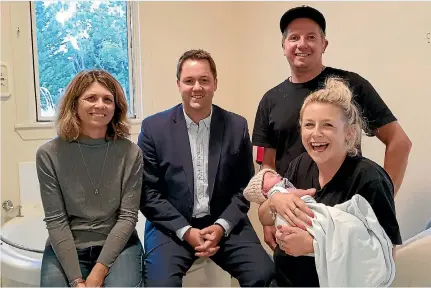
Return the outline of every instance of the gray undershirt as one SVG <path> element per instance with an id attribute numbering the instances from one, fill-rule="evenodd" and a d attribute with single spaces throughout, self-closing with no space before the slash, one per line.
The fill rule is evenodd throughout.
<path id="1" fill-rule="evenodd" d="M 131 237 L 138 237 L 135 228 L 138 217 L 142 182 L 143 168 L 142 152 L 137 145 L 126 139 L 109 141 L 109 149 L 107 154 L 108 142 L 103 139 L 94 139 L 84 136 L 80 138 L 82 156 L 77 141 L 68 142 L 59 137 L 55 138 L 41 146 L 38 150 L 36 156 L 36 163 L 41 195 L 49 237 L 46 245 L 51 245 L 69 281 L 82 277 L 76 250 L 94 246 L 103 246 L 102 251 L 96 261 L 110 267 L 121 252 Z M 101 174 L 106 154 L 106 160 L 103 175 Z M 83 157 L 88 169 L 88 173 L 84 164 Z M 94 186 L 99 189 L 96 194 Z"/>

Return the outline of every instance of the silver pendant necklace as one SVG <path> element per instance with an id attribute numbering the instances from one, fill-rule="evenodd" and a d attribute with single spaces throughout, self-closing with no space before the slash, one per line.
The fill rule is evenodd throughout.
<path id="1" fill-rule="evenodd" d="M 79 141 L 78 140 L 78 145 L 83 162 L 88 176 L 94 189 L 94 194 L 98 194 L 99 192 L 100 185 L 101 181 L 103 175 L 106 162 L 108 153 L 110 146 L 110 142 L 108 142 L 104 160 L 102 168 L 102 170 L 97 187 L 95 185 L 93 180 L 90 175 L 85 159 L 82 152 L 81 146 Z"/>

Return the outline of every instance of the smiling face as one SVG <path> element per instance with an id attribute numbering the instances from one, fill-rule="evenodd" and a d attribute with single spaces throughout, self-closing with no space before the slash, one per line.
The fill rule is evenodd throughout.
<path id="1" fill-rule="evenodd" d="M 78 99 L 78 104 L 77 111 L 80 121 L 81 133 L 88 135 L 93 135 L 96 131 L 103 135 L 105 135 L 108 125 L 114 116 L 115 108 L 115 99 L 111 92 L 105 87 L 98 82 L 94 82 L 86 89 Z"/>
<path id="2" fill-rule="evenodd" d="M 217 81 L 211 71 L 210 65 L 207 60 L 200 60 L 188 59 L 182 64 L 182 68 L 179 80 L 177 80 L 177 85 L 182 97 L 183 105 L 187 114 L 191 115 L 196 114 L 209 115 L 211 109 L 213 96 L 217 88 Z"/>
<path id="3" fill-rule="evenodd" d="M 283 43 L 283 51 L 292 69 L 303 70 L 313 69 L 318 66 L 322 65 L 322 55 L 328 44 L 328 42 L 325 38 L 318 24 L 312 20 L 307 18 L 297 18 L 288 25 L 286 38 Z"/>
<path id="4" fill-rule="evenodd" d="M 349 130 L 346 126 L 346 122 L 340 108 L 334 105 L 325 103 L 318 103 L 314 102 L 309 104 L 304 108 L 301 121 L 301 132 L 302 142 L 309 155 L 319 165 L 335 160 L 346 157 L 348 147 L 346 143 L 349 136 Z"/>

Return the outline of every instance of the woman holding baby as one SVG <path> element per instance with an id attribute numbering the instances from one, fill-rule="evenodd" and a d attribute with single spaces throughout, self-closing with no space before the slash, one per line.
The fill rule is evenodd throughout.
<path id="1" fill-rule="evenodd" d="M 332 206 L 342 203 L 350 199 L 356 194 L 363 196 L 370 204 L 380 224 L 392 242 L 393 246 L 401 244 L 401 238 L 396 216 L 394 200 L 394 187 L 390 178 L 383 168 L 374 162 L 359 155 L 358 151 L 363 123 L 359 110 L 352 101 L 352 93 L 341 79 L 329 78 L 326 83 L 325 87 L 309 95 L 304 102 L 300 111 L 300 126 L 302 142 L 307 152 L 292 161 L 285 177 L 298 189 L 288 193 L 268 193 L 269 187 L 261 191 L 267 200 L 259 206 L 259 217 L 262 224 L 267 226 L 274 225 L 274 215 L 279 214 L 291 225 L 277 227 L 276 238 L 278 244 L 274 252 L 274 260 L 276 268 L 276 281 L 279 286 L 319 286 L 314 257 L 304 256 L 314 252 L 313 243 L 313 238 L 306 229 L 306 225 L 310 225 L 313 212 L 300 197 L 304 195 L 312 195 L 317 202 Z M 262 182 L 267 178 L 276 182 L 282 180 L 276 178 L 270 179 L 266 174 L 272 173 L 262 173 Z"/>

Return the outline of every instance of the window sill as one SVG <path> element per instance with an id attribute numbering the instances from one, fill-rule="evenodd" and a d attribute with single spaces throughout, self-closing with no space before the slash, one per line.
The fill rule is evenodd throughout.
<path id="1" fill-rule="evenodd" d="M 54 137 L 55 137 L 56 133 L 55 127 L 53 123 L 51 122 L 37 122 L 39 123 L 17 124 L 15 126 L 15 130 L 23 140 L 37 140 L 50 139 Z"/>
<path id="2" fill-rule="evenodd" d="M 24 141 L 31 140 L 45 140 L 54 138 L 57 135 L 54 123 L 52 122 L 35 122 L 37 123 L 19 124 L 15 124 L 15 130 Z M 129 122 L 131 126 L 131 135 L 135 135 L 140 133 L 141 125 L 141 120 L 135 119 L 130 119 Z"/>

